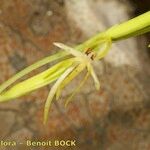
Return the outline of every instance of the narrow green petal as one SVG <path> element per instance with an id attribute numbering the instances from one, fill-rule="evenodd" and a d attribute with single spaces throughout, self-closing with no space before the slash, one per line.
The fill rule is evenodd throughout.
<path id="1" fill-rule="evenodd" d="M 39 61 L 31 65 L 23 70 L 16 74 L 8 80 L 1 85 L 0 88 L 0 93 L 3 91 L 9 86 L 17 80 L 19 79 L 30 72 L 46 64 L 61 58 L 67 56 L 65 55 L 69 55 L 65 52 L 60 52 L 51 56 L 46 57 Z"/>
<path id="2" fill-rule="evenodd" d="M 55 65 L 49 69 L 30 78 L 15 85 L 7 91 L 0 94 L 0 101 L 6 101 L 25 95 L 27 93 L 31 92 L 35 90 L 48 84 L 49 84 L 54 81 L 69 67 L 73 64 L 74 60 L 73 57 L 72 59 L 68 59 L 61 62 Z"/>
<path id="3" fill-rule="evenodd" d="M 77 50 L 62 43 L 55 42 L 54 45 L 60 48 L 73 55 L 74 56 L 79 57 L 83 57 L 84 55 L 84 54 Z"/>
<path id="4" fill-rule="evenodd" d="M 96 74 L 94 71 L 94 70 L 91 64 L 88 64 L 88 69 L 90 73 L 93 78 L 95 85 L 95 87 L 98 91 L 100 88 L 100 83 Z"/>
<path id="5" fill-rule="evenodd" d="M 97 53 L 97 58 L 100 59 L 102 58 L 107 54 L 111 47 L 112 41 L 111 43 L 111 39 L 108 38 L 107 41 L 102 44 L 99 48 L 98 53 L 97 51 L 98 55 Z"/>
<path id="6" fill-rule="evenodd" d="M 49 111 L 50 106 L 56 92 L 58 87 L 59 87 L 62 82 L 74 68 L 75 66 L 68 68 L 58 79 L 51 89 L 45 104 L 44 113 L 44 124 L 47 122 Z"/>
<path id="7" fill-rule="evenodd" d="M 70 97 L 66 100 L 65 107 L 67 107 L 68 103 L 71 102 L 71 101 L 74 96 L 81 88 L 84 84 L 86 80 L 87 80 L 89 76 L 89 72 L 87 72 L 86 76 L 84 78 L 74 91 L 72 92 L 71 96 L 68 96 Z"/>
<path id="8" fill-rule="evenodd" d="M 84 64 L 79 64 L 65 79 L 57 90 L 56 95 L 56 99 L 58 99 L 60 95 L 63 88 L 72 80 L 82 71 L 83 71 L 83 69 L 87 66 Z"/>

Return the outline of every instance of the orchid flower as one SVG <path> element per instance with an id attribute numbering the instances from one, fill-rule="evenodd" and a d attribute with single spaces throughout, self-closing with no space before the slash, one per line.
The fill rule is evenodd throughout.
<path id="1" fill-rule="evenodd" d="M 84 70 L 88 71 L 87 72 L 84 78 L 78 86 L 78 87 L 74 89 L 72 93 L 66 100 L 65 107 L 71 101 L 73 97 L 80 89 L 84 84 L 90 75 L 93 79 L 96 89 L 99 90 L 100 88 L 100 83 L 98 78 L 94 70 L 93 66 L 93 62 L 98 61 L 103 58 L 104 58 L 110 49 L 112 42 L 138 35 L 145 33 L 150 31 L 150 11 L 146 13 L 128 21 L 119 25 L 114 26 L 103 32 L 93 37 L 82 44 L 78 45 L 77 47 L 73 48 L 61 43 L 54 43 L 54 45 L 64 51 L 62 51 L 55 54 L 47 57 L 37 62 L 21 71 L 5 82 L 0 86 L 0 102 L 5 102 L 17 98 L 56 81 L 49 92 L 48 97 L 45 104 L 44 115 L 44 123 L 46 123 L 48 118 L 49 111 L 51 104 L 54 99 L 58 100 L 61 94 L 63 89 L 77 76 Z M 26 75 L 30 72 L 42 66 L 55 60 L 60 61 L 45 71 L 18 83 L 10 87 L 12 84 L 22 77 Z"/>
<path id="2" fill-rule="evenodd" d="M 88 49 L 82 52 L 68 46 L 61 43 L 55 43 L 53 44 L 61 49 L 65 50 L 65 53 L 57 54 L 56 54 L 41 61 L 32 65 L 19 73 L 0 86 L 0 101 L 7 101 L 24 95 L 39 88 L 49 84 L 56 80 L 55 84 L 52 87 L 49 94 L 45 104 L 44 115 L 44 123 L 48 122 L 47 121 L 49 110 L 51 103 L 54 98 L 55 94 L 58 100 L 60 96 L 63 88 L 81 72 L 85 69 L 87 70 L 87 73 L 85 77 L 78 87 L 73 91 L 71 95 L 66 101 L 65 107 L 79 89 L 83 86 L 84 82 L 85 82 L 91 73 L 91 77 L 92 75 L 97 91 L 100 87 L 100 84 L 95 72 L 92 66 L 92 62 L 99 59 L 100 58 L 104 57 L 105 53 L 107 53 L 108 50 L 111 44 L 111 42 L 107 40 L 104 41 L 107 41 L 103 43 L 103 49 L 98 53 L 96 53 L 90 49 Z M 48 62 L 53 61 L 62 57 L 64 57 L 67 55 L 71 55 L 70 58 L 65 58 L 67 59 L 62 60 L 47 70 L 19 83 L 7 90 L 5 89 L 17 80 L 34 69 L 43 65 L 47 63 Z M 101 47 L 102 49 L 102 45 L 101 43 Z"/>

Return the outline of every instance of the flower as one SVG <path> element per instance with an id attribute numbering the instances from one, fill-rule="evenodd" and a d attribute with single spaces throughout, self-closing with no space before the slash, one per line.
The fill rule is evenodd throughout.
<path id="1" fill-rule="evenodd" d="M 56 54 L 45 58 L 30 66 L 18 73 L 0 86 L 0 102 L 11 100 L 24 95 L 39 88 L 49 84 L 55 81 L 56 81 L 52 87 L 48 95 L 48 97 L 45 104 L 44 113 L 44 123 L 46 123 L 48 119 L 49 110 L 53 99 L 54 99 L 55 95 L 58 100 L 60 96 L 64 87 L 68 85 L 74 78 L 84 70 L 85 70 L 86 68 L 87 72 L 84 78 L 77 88 L 73 90 L 72 94 L 68 97 L 66 101 L 65 106 L 72 100 L 72 98 L 79 90 L 84 84 L 87 79 L 88 79 L 89 75 L 91 75 L 94 81 L 95 86 L 98 91 L 100 87 L 100 84 L 97 76 L 93 68 L 92 63 L 104 57 L 110 48 L 111 44 L 111 39 L 109 38 L 102 38 L 100 44 L 97 44 L 97 40 L 95 37 L 95 44 L 90 47 L 85 49 L 79 50 L 70 47 L 61 43 L 54 43 L 54 45 L 65 51 L 61 52 L 60 52 Z M 52 61 L 60 59 L 61 58 L 65 58 L 50 68 L 45 71 L 27 79 L 21 82 L 20 82 L 8 89 L 7 89 L 10 85 L 23 76 L 27 74 L 33 70 Z M 69 59 L 64 57 L 69 55 Z"/>
<path id="2" fill-rule="evenodd" d="M 21 71 L 5 82 L 0 86 L 0 102 L 8 101 L 26 94 L 32 91 L 56 81 L 51 89 L 46 102 L 44 112 L 44 123 L 46 123 L 48 116 L 50 105 L 56 94 L 56 99 L 58 99 L 60 95 L 63 88 L 73 79 L 81 72 L 85 69 L 88 71 L 86 75 L 80 84 L 73 92 L 66 102 L 65 106 L 70 102 L 72 98 L 75 94 L 82 86 L 90 75 L 92 76 L 95 84 L 96 89 L 100 89 L 100 84 L 92 65 L 93 62 L 102 59 L 108 52 L 111 46 L 112 42 L 124 39 L 143 34 L 150 31 L 150 11 L 149 11 L 141 15 L 123 23 L 114 26 L 101 33 L 100 33 L 88 40 L 82 44 L 78 45 L 75 49 L 67 46 L 61 43 L 53 43 L 58 47 L 66 51 L 56 53 L 55 55 L 49 56 L 37 62 Z M 53 61 L 61 59 L 62 58 L 64 59 L 45 71 L 34 76 L 13 86 L 9 89 L 7 89 L 10 85 L 33 70 Z M 64 58 L 69 55 L 69 58 Z"/>

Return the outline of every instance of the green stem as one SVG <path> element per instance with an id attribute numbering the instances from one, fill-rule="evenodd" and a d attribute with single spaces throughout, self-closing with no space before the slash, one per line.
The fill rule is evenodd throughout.
<path id="1" fill-rule="evenodd" d="M 145 13 L 128 21 L 112 27 L 107 30 L 106 33 L 111 37 L 112 41 L 117 41 L 123 39 L 129 38 L 135 36 L 143 34 L 150 31 L 150 11 L 149 11 Z"/>
<path id="2" fill-rule="evenodd" d="M 78 50 L 80 50 L 84 48 L 95 47 L 102 43 L 102 41 L 106 39 L 106 37 L 110 38 L 112 42 L 118 41 L 120 40 L 129 38 L 135 36 L 140 35 L 145 33 L 150 32 L 150 11 L 149 11 L 145 13 L 128 21 L 125 22 L 118 25 L 116 25 L 101 33 L 100 33 L 86 41 L 77 47 Z"/>

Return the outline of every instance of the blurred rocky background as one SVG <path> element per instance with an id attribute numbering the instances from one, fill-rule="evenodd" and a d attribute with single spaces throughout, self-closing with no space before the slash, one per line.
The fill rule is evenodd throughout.
<path id="1" fill-rule="evenodd" d="M 19 142 L 23 142 L 27 139 L 36 140 L 53 140 L 58 139 L 65 140 L 69 139 L 76 140 L 76 147 L 52 147 L 48 148 L 38 147 L 29 148 L 33 150 L 56 149 L 66 150 L 64 149 L 85 150 L 149 150 L 150 148 L 150 55 L 147 47 L 149 40 L 148 33 L 144 36 L 141 36 L 122 41 L 114 44 L 111 50 L 105 59 L 95 64 L 95 68 L 101 83 L 101 88 L 99 92 L 95 90 L 92 79 L 89 79 L 86 84 L 74 98 L 74 101 L 66 108 L 64 108 L 64 101 L 67 95 L 71 92 L 70 89 L 77 86 L 84 75 L 83 73 L 65 89 L 62 97 L 59 102 L 54 102 L 51 108 L 51 113 L 48 124 L 45 127 L 42 122 L 43 120 L 43 110 L 45 101 L 49 90 L 51 86 L 40 89 L 39 90 L 10 102 L 0 104 L 0 140 L 15 140 Z M 139 1 L 135 0 L 57 0 L 0 0 L 0 84 L 20 70 L 42 58 L 45 56 L 53 54 L 58 51 L 53 45 L 54 40 L 71 45 L 79 44 L 93 35 L 104 30 L 113 25 L 127 20 L 130 18 L 150 10 L 150 0 Z M 16 147 L 0 147 L 0 150 L 29 150 L 25 145 L 19 145 Z M 28 77 L 36 74 L 49 67 L 50 64 L 31 73 Z"/>

